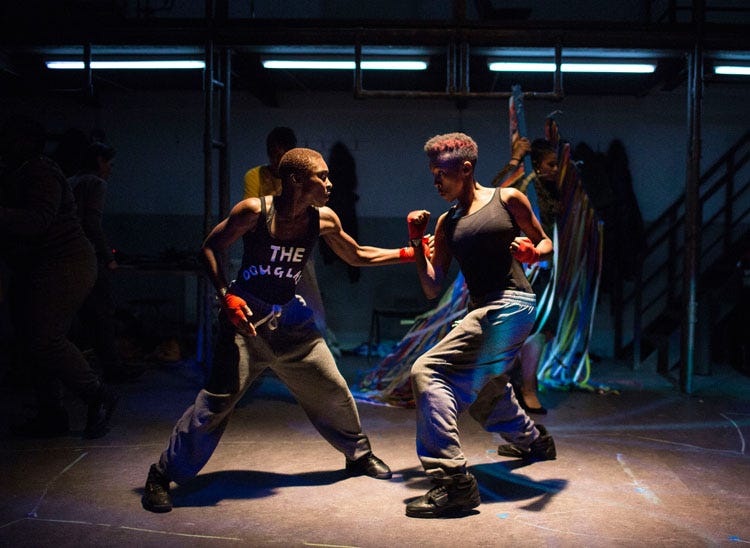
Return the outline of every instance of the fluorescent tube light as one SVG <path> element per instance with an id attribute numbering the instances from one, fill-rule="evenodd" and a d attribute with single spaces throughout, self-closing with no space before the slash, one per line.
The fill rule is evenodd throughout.
<path id="1" fill-rule="evenodd" d="M 330 70 L 355 70 L 355 61 L 343 60 L 321 60 L 309 59 L 303 60 L 299 59 L 295 60 L 291 59 L 286 60 L 280 59 L 267 59 L 262 61 L 263 67 L 269 69 L 297 69 Z M 426 70 L 427 66 L 427 62 L 418 60 L 373 60 L 369 61 L 361 61 L 360 65 L 362 70 Z"/>
<path id="2" fill-rule="evenodd" d="M 653 73 L 656 65 L 648 63 L 561 63 L 561 72 L 594 73 Z M 501 72 L 555 72 L 555 63 L 533 62 L 511 62 L 489 61 L 488 66 L 490 71 Z"/>
<path id="3" fill-rule="evenodd" d="M 715 66 L 713 71 L 717 74 L 730 75 L 739 75 L 750 76 L 750 66 L 738 66 L 722 65 L 720 66 Z"/>
<path id="4" fill-rule="evenodd" d="M 121 61 L 93 61 L 90 63 L 91 69 L 194 69 L 201 69 L 205 68 L 205 62 L 197 60 L 151 60 L 129 61 L 123 60 Z M 47 61 L 46 65 L 48 69 L 79 70 L 84 69 L 85 65 L 83 61 Z"/>

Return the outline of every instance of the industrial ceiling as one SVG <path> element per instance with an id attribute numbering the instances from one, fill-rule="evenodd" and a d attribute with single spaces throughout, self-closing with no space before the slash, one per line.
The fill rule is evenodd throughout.
<path id="1" fill-rule="evenodd" d="M 565 74 L 560 81 L 564 95 L 644 95 L 683 86 L 686 76 L 685 58 L 699 47 L 706 59 L 705 83 L 744 83 L 749 77 L 716 77 L 710 68 L 720 58 L 750 65 L 750 6 L 745 0 L 681 3 L 670 0 L 623 0 L 616 2 L 593 2 L 472 0 L 354 2 L 331 0 L 309 1 L 151 0 L 30 0 L 23 2 L 6 2 L 0 9 L 0 94 L 4 96 L 75 92 L 89 86 L 99 92 L 109 89 L 201 89 L 204 81 L 201 71 L 148 71 L 96 70 L 84 86 L 84 71 L 50 71 L 44 64 L 48 59 L 95 59 L 125 57 L 204 58 L 208 43 L 215 51 L 230 50 L 232 90 L 248 90 L 269 106 L 276 104 L 279 94 L 288 91 L 342 91 L 385 96 L 429 96 L 471 99 L 508 91 L 513 83 L 521 83 L 525 90 L 552 91 L 554 76 L 548 73 L 491 73 L 486 66 L 489 58 L 537 55 L 589 58 L 624 57 L 653 60 L 657 70 L 646 74 Z M 269 70 L 260 63 L 269 55 L 282 55 L 329 56 L 362 60 L 377 54 L 417 56 L 428 61 L 428 70 L 417 72 L 362 71 L 358 82 L 355 71 Z"/>

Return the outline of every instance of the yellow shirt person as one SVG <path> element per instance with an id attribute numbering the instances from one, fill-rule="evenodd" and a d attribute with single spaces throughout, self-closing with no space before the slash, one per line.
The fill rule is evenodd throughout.
<path id="1" fill-rule="evenodd" d="M 243 199 L 271 195 L 278 196 L 281 192 L 281 179 L 273 176 L 268 165 L 262 165 L 249 169 L 244 176 L 244 184 Z"/>

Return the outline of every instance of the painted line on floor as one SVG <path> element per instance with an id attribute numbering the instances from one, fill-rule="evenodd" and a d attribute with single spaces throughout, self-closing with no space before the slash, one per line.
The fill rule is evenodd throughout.
<path id="1" fill-rule="evenodd" d="M 640 493 L 648 500 L 654 504 L 660 504 L 659 498 L 649 489 L 638 480 L 635 475 L 625 462 L 623 454 L 617 453 L 616 457 L 623 469 L 623 470 L 631 479 L 636 488 L 636 492 Z"/>
<path id="2" fill-rule="evenodd" d="M 740 454 L 745 454 L 746 446 L 746 442 L 742 432 L 740 428 L 737 423 L 725 414 L 721 413 L 719 414 L 723 417 L 733 425 L 737 431 L 740 438 L 741 444 Z"/>
<path id="3" fill-rule="evenodd" d="M 28 518 L 22 518 L 14 520 L 0 525 L 0 529 L 7 527 L 26 520 Z"/>
<path id="4" fill-rule="evenodd" d="M 79 520 L 69 520 L 33 517 L 29 517 L 16 520 L 0 527 L 0 528 L 23 521 L 35 521 L 51 523 L 59 523 L 66 524 L 113 528 L 141 532 L 174 536 L 203 539 L 218 540 L 243 541 L 243 539 L 235 537 L 229 537 L 213 535 L 207 535 L 175 532 L 162 530 L 157 530 L 119 525 L 115 525 L 103 523 L 96 523 Z"/>
<path id="5" fill-rule="evenodd" d="M 125 526 L 119 526 L 120 529 L 159 534 L 184 537 L 205 539 L 222 540 L 239 541 L 243 541 L 243 539 L 235 537 L 230 537 L 211 535 L 206 535 L 174 532 L 161 530 L 156 530 Z"/>
<path id="6" fill-rule="evenodd" d="M 27 512 L 27 517 L 33 518 L 37 518 L 37 511 L 42 502 L 49 490 L 56 481 L 76 464 L 81 460 L 88 455 L 88 452 L 85 452 L 68 465 L 58 474 L 49 482 L 47 483 L 41 496 L 32 510 L 28 514 Z"/>
<path id="7" fill-rule="evenodd" d="M 728 449 L 715 449 L 703 447 L 691 444 L 670 441 L 659 438 L 653 438 L 645 436 L 627 436 L 633 439 L 640 439 L 648 441 L 652 441 L 675 446 L 697 450 L 708 453 L 715 453 L 725 455 L 740 455 L 739 451 Z"/>
<path id="8" fill-rule="evenodd" d="M 320 547 L 325 548 L 359 548 L 355 546 L 345 545 L 341 545 L 323 544 L 304 542 L 303 540 L 303 545 L 308 546 Z"/>

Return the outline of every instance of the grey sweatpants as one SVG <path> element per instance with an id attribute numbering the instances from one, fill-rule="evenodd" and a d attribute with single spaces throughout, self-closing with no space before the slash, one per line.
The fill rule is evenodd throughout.
<path id="1" fill-rule="evenodd" d="M 371 450 L 368 438 L 363 434 L 354 399 L 327 346 L 314 324 L 311 310 L 295 298 L 290 305 L 285 306 L 276 330 L 270 330 L 267 323 L 260 326 L 256 337 L 244 337 L 236 333 L 232 325 L 221 315 L 210 379 L 175 425 L 167 448 L 160 457 L 160 468 L 172 480 L 178 483 L 185 482 L 198 474 L 213 453 L 227 425 L 235 406 L 255 379 L 267 368 L 272 369 L 295 397 L 314 426 L 329 443 L 352 461 L 365 455 Z M 262 312 L 251 304 L 256 319 L 262 317 Z"/>
<path id="2" fill-rule="evenodd" d="M 527 446 L 540 435 L 533 422 L 520 407 L 506 378 L 503 374 L 512 361 L 531 329 L 535 320 L 536 300 L 534 294 L 515 291 L 505 291 L 490 300 L 472 308 L 464 318 L 436 345 L 415 361 L 411 373 L 411 380 L 417 408 L 417 453 L 427 474 L 432 475 L 442 470 L 451 474 L 465 471 L 466 459 L 461 449 L 457 423 L 459 415 L 466 410 L 488 431 L 498 433 L 509 442 Z"/>

